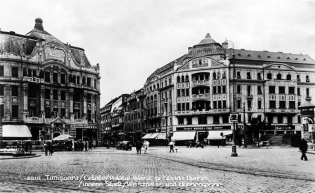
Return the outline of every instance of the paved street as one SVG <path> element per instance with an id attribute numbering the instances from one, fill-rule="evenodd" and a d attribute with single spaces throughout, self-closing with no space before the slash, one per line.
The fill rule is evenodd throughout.
<path id="1" fill-rule="evenodd" d="M 315 154 L 307 154 L 309 161 L 300 161 L 300 152 L 295 148 L 251 149 L 237 149 L 239 157 L 230 157 L 231 147 L 219 147 L 193 148 L 179 147 L 178 153 L 169 153 L 166 147 L 153 148 L 149 150 L 148 154 L 137 155 L 134 148 L 133 152 L 101 148 L 87 152 L 57 152 L 52 156 L 46 156 L 41 152 L 39 157 L 24 159 L 0 159 L 0 192 L 118 192 L 233 192 L 315 192 Z"/>

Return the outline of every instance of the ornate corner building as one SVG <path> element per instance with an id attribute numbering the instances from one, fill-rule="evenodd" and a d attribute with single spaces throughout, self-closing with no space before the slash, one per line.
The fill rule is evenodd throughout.
<path id="1" fill-rule="evenodd" d="M 231 134 L 233 126 L 229 115 L 237 113 L 237 126 L 240 132 L 246 125 L 250 125 L 252 117 L 267 121 L 268 125 L 260 134 L 300 134 L 302 130 L 299 106 L 307 101 L 313 100 L 315 92 L 315 61 L 307 55 L 264 51 L 255 51 L 240 49 L 228 48 L 229 40 L 219 44 L 208 34 L 198 44 L 188 48 L 188 53 L 159 68 L 148 77 L 143 88 L 137 92 L 131 93 L 125 104 L 125 108 L 130 109 L 125 112 L 126 127 L 125 134 L 131 131 L 143 135 L 150 133 L 165 133 L 169 137 L 180 140 L 187 139 L 201 141 L 216 139 L 222 139 L 222 135 Z M 139 140 L 136 134 L 132 141 Z"/>
<path id="2" fill-rule="evenodd" d="M 3 126 L 7 125 L 24 124 L 30 129 L 32 136 L 32 140 L 44 140 L 51 139 L 61 134 L 69 134 L 75 137 L 75 139 L 95 139 L 100 141 L 99 117 L 100 111 L 100 84 L 99 65 L 92 66 L 86 56 L 84 49 L 66 44 L 62 42 L 44 30 L 41 19 L 37 17 L 34 29 L 25 35 L 16 34 L 15 32 L 8 32 L 0 31 L 0 107 L 3 122 Z"/>

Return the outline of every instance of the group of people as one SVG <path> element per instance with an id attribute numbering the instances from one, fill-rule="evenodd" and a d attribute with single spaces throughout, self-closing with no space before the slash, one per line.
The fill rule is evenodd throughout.
<path id="1" fill-rule="evenodd" d="M 149 146 L 150 143 L 149 142 L 145 140 L 143 143 L 140 141 L 139 140 L 136 144 L 136 148 L 137 154 L 141 154 L 141 150 L 143 146 L 144 152 L 144 154 L 148 154 L 147 153 Z"/>
<path id="2" fill-rule="evenodd" d="M 54 148 L 52 143 L 49 143 L 45 142 L 44 145 L 44 150 L 46 157 L 47 155 L 52 156 L 53 152 L 54 152 Z"/>
<path id="3" fill-rule="evenodd" d="M 74 150 L 77 151 L 82 151 L 86 150 L 84 151 L 92 150 L 94 148 L 95 150 L 96 146 L 96 140 L 87 140 L 83 141 L 79 140 L 75 142 L 74 146 Z"/>

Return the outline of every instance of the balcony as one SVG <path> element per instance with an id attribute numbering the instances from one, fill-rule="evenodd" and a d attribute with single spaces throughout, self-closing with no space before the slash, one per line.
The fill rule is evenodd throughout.
<path id="1" fill-rule="evenodd" d="M 311 101 L 313 99 L 309 96 L 308 96 L 304 99 L 307 101 Z"/>
<path id="2" fill-rule="evenodd" d="M 210 85 L 210 81 L 208 80 L 194 80 L 196 81 L 192 81 L 192 86 L 209 86 Z"/>
<path id="3" fill-rule="evenodd" d="M 210 98 L 210 93 L 206 93 L 204 94 L 193 94 L 192 96 L 192 100 L 196 100 L 194 101 L 199 100 L 210 100 L 211 96 Z"/>
<path id="4" fill-rule="evenodd" d="M 26 118 L 25 118 L 24 122 L 27 123 L 41 124 L 45 123 L 44 122 L 43 118 L 39 117 L 28 117 Z"/>
<path id="5" fill-rule="evenodd" d="M 39 83 L 44 83 L 44 79 L 33 77 L 23 77 L 23 79 L 22 80 L 26 82 Z"/>

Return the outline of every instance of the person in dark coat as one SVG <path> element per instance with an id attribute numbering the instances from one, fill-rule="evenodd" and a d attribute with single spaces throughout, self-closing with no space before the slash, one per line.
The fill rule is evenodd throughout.
<path id="1" fill-rule="evenodd" d="M 51 157 L 54 151 L 54 148 L 52 143 L 49 143 L 48 147 L 49 151 L 49 154 Z"/>
<path id="2" fill-rule="evenodd" d="M 303 138 L 302 137 L 299 148 L 302 153 L 301 160 L 303 160 L 303 157 L 306 162 L 308 160 L 306 154 L 305 154 L 308 148 L 307 141 Z"/>
<path id="3" fill-rule="evenodd" d="M 137 154 L 141 154 L 141 149 L 143 145 L 141 141 L 138 141 L 136 144 L 136 148 Z"/>

